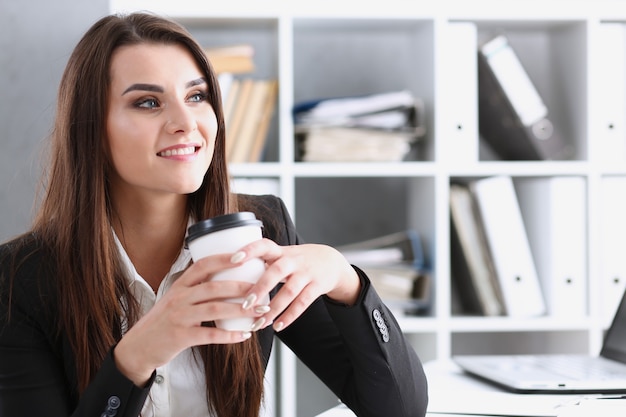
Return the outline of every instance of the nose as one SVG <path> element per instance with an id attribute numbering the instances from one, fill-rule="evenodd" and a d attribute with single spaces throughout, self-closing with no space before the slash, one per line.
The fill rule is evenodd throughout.
<path id="1" fill-rule="evenodd" d="M 188 133 L 195 130 L 197 127 L 197 122 L 194 114 L 191 108 L 190 108 L 184 103 L 175 103 L 168 106 L 166 114 L 167 114 L 167 119 L 165 127 L 168 133 L 172 134 L 179 133 Z"/>

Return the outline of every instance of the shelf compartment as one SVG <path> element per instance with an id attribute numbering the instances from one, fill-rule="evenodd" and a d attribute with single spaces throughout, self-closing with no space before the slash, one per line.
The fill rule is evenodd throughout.
<path id="1" fill-rule="evenodd" d="M 411 160 L 433 160 L 434 156 L 434 20 L 408 19 L 356 19 L 338 18 L 312 19 L 296 18 L 293 22 L 293 93 L 294 103 L 315 99 L 365 95 L 405 90 L 424 101 L 426 136 L 420 140 L 420 145 Z"/>
<path id="2" fill-rule="evenodd" d="M 548 109 L 548 116 L 565 141 L 573 148 L 571 160 L 588 160 L 587 136 L 588 112 L 586 104 L 588 100 L 587 94 L 588 86 L 588 25 L 586 20 L 544 19 L 546 20 L 472 20 L 477 29 L 477 40 L 479 45 L 498 35 L 505 35 L 519 58 L 528 75 L 537 89 Z M 488 147 L 480 145 L 480 160 L 491 160 L 499 158 Z"/>

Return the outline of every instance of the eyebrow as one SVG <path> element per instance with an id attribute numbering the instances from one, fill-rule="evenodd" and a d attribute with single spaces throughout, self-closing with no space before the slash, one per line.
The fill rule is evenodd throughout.
<path id="1" fill-rule="evenodd" d="M 122 94 L 123 95 L 131 91 L 146 91 L 150 92 L 163 93 L 164 91 L 163 87 L 154 84 L 140 83 L 136 83 L 128 87 Z M 185 84 L 185 88 L 190 88 L 199 85 L 208 83 L 204 77 L 202 77 L 197 79 L 190 81 Z"/>

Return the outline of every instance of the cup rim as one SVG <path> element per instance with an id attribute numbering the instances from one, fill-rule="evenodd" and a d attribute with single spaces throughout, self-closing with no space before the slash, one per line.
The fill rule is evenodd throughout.
<path id="1" fill-rule="evenodd" d="M 188 227 L 186 240 L 185 241 L 187 247 L 190 242 L 207 234 L 231 228 L 246 226 L 255 226 L 262 227 L 262 222 L 256 218 L 255 213 L 243 211 L 245 212 L 242 212 L 231 213 L 217 216 L 197 222 Z"/>

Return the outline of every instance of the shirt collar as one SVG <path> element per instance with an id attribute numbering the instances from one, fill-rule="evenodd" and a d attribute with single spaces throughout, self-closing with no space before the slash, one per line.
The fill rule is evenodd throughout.
<path id="1" fill-rule="evenodd" d="M 136 285 L 140 285 L 152 290 L 149 284 L 145 280 L 137 271 L 114 230 L 113 231 L 114 238 L 122 263 L 122 265 L 125 269 L 125 275 L 131 288 Z M 172 265 L 171 269 L 164 278 L 159 289 L 165 285 L 169 286 L 172 280 L 176 278 L 188 267 L 192 260 L 190 251 L 185 247 L 184 242 L 181 246 L 181 250 L 177 258 Z M 188 226 L 194 223 L 191 217 L 188 221 Z M 187 234 L 186 232 L 185 239 Z"/>

